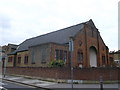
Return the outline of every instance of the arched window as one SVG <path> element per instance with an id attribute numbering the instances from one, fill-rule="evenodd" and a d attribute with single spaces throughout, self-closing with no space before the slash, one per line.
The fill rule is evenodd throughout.
<path id="1" fill-rule="evenodd" d="M 77 53 L 77 59 L 78 63 L 82 64 L 83 62 L 83 53 L 80 49 Z"/>
<path id="2" fill-rule="evenodd" d="M 102 58 L 102 65 L 105 65 L 105 55 L 103 53 Z"/>

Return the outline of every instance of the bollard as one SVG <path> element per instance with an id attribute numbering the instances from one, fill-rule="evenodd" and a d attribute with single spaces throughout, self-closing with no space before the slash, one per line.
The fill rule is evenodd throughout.
<path id="1" fill-rule="evenodd" d="M 100 78 L 100 90 L 103 90 L 103 80 L 101 75 Z"/>
<path id="2" fill-rule="evenodd" d="M 100 90 L 103 90 L 103 82 L 100 82 Z"/>

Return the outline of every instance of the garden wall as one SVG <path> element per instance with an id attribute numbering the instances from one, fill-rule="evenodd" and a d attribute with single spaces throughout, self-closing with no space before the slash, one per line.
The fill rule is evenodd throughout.
<path id="1" fill-rule="evenodd" d="M 6 74 L 22 75 L 29 76 L 39 77 L 46 78 L 62 79 L 71 79 L 71 72 L 70 68 L 57 68 L 43 67 L 45 68 L 41 67 L 10 67 L 6 69 Z M 99 80 L 101 75 L 103 78 L 103 80 L 117 80 L 119 79 L 120 69 L 118 68 L 82 68 L 84 69 L 78 68 L 74 68 L 73 72 L 73 76 L 74 80 Z"/>

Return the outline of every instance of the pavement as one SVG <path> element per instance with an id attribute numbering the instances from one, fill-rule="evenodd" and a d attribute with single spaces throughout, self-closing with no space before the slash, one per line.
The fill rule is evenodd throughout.
<path id="1" fill-rule="evenodd" d="M 6 80 L 19 83 L 27 85 L 32 86 L 39 88 L 49 89 L 58 88 L 71 88 L 71 84 L 69 83 L 61 83 L 53 82 L 45 81 L 33 78 L 28 78 L 21 76 L 14 76 L 6 75 L 4 79 L 3 77 L 3 80 Z M 100 88 L 100 84 L 73 84 L 73 88 Z M 119 88 L 120 85 L 116 84 L 103 84 L 103 87 L 106 88 L 115 88 L 115 89 Z"/>

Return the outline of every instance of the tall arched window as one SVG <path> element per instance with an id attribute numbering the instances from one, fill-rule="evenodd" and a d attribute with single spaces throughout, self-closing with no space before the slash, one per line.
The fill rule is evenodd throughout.
<path id="1" fill-rule="evenodd" d="M 83 62 L 83 53 L 80 49 L 77 53 L 77 59 L 78 63 L 82 64 Z"/>
<path id="2" fill-rule="evenodd" d="M 102 58 L 102 65 L 105 65 L 105 55 L 103 53 Z"/>

